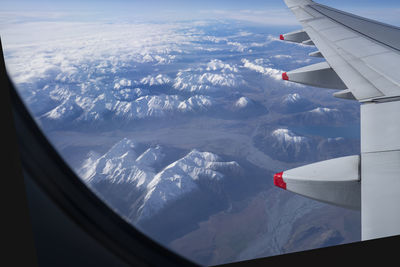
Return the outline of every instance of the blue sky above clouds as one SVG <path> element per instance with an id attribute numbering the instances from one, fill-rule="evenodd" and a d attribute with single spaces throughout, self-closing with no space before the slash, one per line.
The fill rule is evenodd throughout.
<path id="1" fill-rule="evenodd" d="M 36 13 L 52 12 L 52 16 L 68 14 L 74 18 L 85 19 L 98 19 L 100 18 L 114 20 L 142 20 L 161 21 L 203 19 L 236 19 L 258 23 L 274 25 L 295 25 L 297 23 L 292 14 L 288 10 L 282 0 L 252 0 L 244 1 L 212 0 L 192 1 L 172 0 L 168 1 L 162 0 L 150 0 L 146 1 L 134 0 L 133 1 L 123 0 L 108 1 L 104 0 L 88 0 L 84 1 L 72 0 L 67 1 L 63 0 L 41 0 L 37 1 L 15 0 L 2 0 L 2 10 L 8 12 L 28 12 L 32 15 Z M 398 13 L 400 10 L 400 5 L 398 1 L 390 0 L 376 1 L 378 0 L 357 0 L 353 1 L 341 0 L 319 0 L 317 2 L 374 19 L 378 19 L 391 24 L 400 25 L 400 20 Z"/>

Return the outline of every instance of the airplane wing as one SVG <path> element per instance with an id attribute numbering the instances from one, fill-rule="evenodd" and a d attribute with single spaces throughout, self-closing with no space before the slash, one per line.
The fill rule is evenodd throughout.
<path id="1" fill-rule="evenodd" d="M 280 35 L 281 40 L 317 46 L 318 50 L 309 55 L 324 58 L 324 62 L 283 73 L 282 78 L 288 81 L 320 87 L 338 89 L 332 96 L 345 99 L 358 100 L 361 104 L 361 155 L 357 155 L 320 162 L 275 174 L 273 183 L 279 187 L 321 201 L 345 207 L 361 210 L 361 218 L 362 240 L 377 238 L 400 234 L 400 112 L 400 50 L 400 28 L 354 15 L 308 0 L 284 0 L 302 26 L 302 30 Z"/>

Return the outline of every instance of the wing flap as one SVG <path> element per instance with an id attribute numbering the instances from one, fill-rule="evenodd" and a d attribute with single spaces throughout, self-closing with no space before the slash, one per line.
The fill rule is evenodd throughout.
<path id="1" fill-rule="evenodd" d="M 302 6 L 308 5 L 313 3 L 313 1 L 309 0 L 285 0 L 286 5 L 290 8 L 292 8 Z"/>
<path id="2" fill-rule="evenodd" d="M 314 46 L 315 45 L 311 39 L 307 40 L 306 40 L 301 43 L 304 45 Z"/>
<path id="3" fill-rule="evenodd" d="M 356 100 L 356 99 L 353 95 L 349 89 L 345 89 L 347 90 L 338 91 L 340 92 L 335 92 L 333 95 L 334 97 L 343 99 L 352 100 Z"/>
<path id="4" fill-rule="evenodd" d="M 309 53 L 309 56 L 314 57 L 319 57 L 323 58 L 323 56 L 321 52 L 320 51 L 317 51 Z"/>

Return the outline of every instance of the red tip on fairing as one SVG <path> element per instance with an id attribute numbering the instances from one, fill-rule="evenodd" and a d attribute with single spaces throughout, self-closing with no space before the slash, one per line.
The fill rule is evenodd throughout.
<path id="1" fill-rule="evenodd" d="M 289 80 L 289 78 L 286 72 L 285 72 L 283 73 L 282 74 L 282 79 L 285 80 Z"/>
<path id="2" fill-rule="evenodd" d="M 281 33 L 280 38 L 280 40 L 284 40 L 284 37 Z"/>
<path id="3" fill-rule="evenodd" d="M 281 173 L 276 173 L 274 176 L 274 185 L 278 187 L 286 190 L 286 184 L 283 179 L 282 176 L 283 176 L 283 172 L 279 172 Z"/>

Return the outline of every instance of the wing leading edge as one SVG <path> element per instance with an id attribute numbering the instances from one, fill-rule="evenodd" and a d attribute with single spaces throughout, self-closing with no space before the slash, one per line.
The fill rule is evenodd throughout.
<path id="1" fill-rule="evenodd" d="M 286 3 L 293 12 L 303 27 L 310 39 L 318 48 L 322 55 L 352 93 L 356 99 L 362 102 L 367 102 L 376 99 L 400 96 L 400 70 L 397 66 L 397 62 L 400 62 L 400 29 L 396 27 L 366 19 L 306 0 L 297 1 L 295 0 L 285 0 Z"/>
<path id="2" fill-rule="evenodd" d="M 284 0 L 302 26 L 303 30 L 280 35 L 281 40 L 317 46 L 319 50 L 309 55 L 325 58 L 326 62 L 320 63 L 283 73 L 281 77 L 285 80 L 320 87 L 339 89 L 332 95 L 336 97 L 361 101 L 361 155 L 340 158 L 316 163 L 279 173 L 274 176 L 274 184 L 279 187 L 317 200 L 353 209 L 361 209 L 362 240 L 370 239 L 400 234 L 400 172 L 400 139 L 397 135 L 400 131 L 400 101 L 400 68 L 396 67 L 400 60 L 400 28 L 368 19 L 318 4 L 310 0 Z"/>

